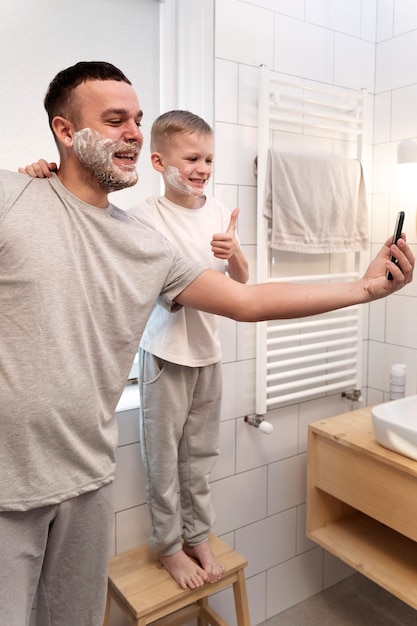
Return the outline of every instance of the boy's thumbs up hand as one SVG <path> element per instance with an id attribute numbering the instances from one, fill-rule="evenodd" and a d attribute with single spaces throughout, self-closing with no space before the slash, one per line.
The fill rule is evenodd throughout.
<path id="1" fill-rule="evenodd" d="M 214 257 L 227 260 L 237 252 L 240 248 L 239 244 L 236 237 L 237 220 L 240 210 L 239 208 L 235 208 L 231 214 L 229 224 L 225 233 L 218 233 L 214 234 L 211 243 L 211 247 Z"/>
<path id="2" fill-rule="evenodd" d="M 230 233 L 234 236 L 236 232 L 237 224 L 237 219 L 240 212 L 240 208 L 235 208 L 231 214 L 231 216 L 228 227 L 226 233 Z"/>

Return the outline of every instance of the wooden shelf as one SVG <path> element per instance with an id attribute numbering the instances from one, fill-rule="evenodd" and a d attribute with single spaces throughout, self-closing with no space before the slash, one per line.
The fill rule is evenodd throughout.
<path id="1" fill-rule="evenodd" d="M 355 513 L 346 518 L 310 533 L 309 537 L 314 541 L 387 590 L 408 604 L 417 609 L 417 544 L 409 539 L 367 516 L 360 513 Z"/>
<path id="2" fill-rule="evenodd" d="M 361 410 L 311 424 L 309 428 L 307 506 L 307 534 L 309 538 L 408 604 L 417 609 L 417 477 L 417 463 L 385 449 L 374 441 L 370 409 Z"/>

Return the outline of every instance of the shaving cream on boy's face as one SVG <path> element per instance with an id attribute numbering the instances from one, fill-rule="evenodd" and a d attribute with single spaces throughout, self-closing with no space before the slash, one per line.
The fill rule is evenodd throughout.
<path id="1" fill-rule="evenodd" d="M 74 133 L 73 138 L 73 148 L 80 162 L 99 182 L 101 188 L 107 192 L 111 192 L 135 185 L 138 179 L 138 175 L 136 171 L 136 161 L 142 147 L 136 142 L 126 142 L 122 140 L 114 141 L 89 128 L 85 128 Z"/>
<path id="2" fill-rule="evenodd" d="M 166 166 L 165 171 L 166 179 L 169 185 L 179 191 L 193 196 L 198 197 L 204 195 L 204 191 L 206 186 L 208 182 L 208 179 L 196 179 L 198 186 L 194 187 L 182 177 L 177 167 L 171 166 Z"/>

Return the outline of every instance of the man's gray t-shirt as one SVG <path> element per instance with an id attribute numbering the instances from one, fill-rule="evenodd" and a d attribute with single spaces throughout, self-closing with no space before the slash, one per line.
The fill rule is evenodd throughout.
<path id="1" fill-rule="evenodd" d="M 106 209 L 99 209 L 81 201 L 65 189 L 56 176 L 42 180 L 0 170 L 0 510 L 24 510 L 60 502 L 109 483 L 114 477 L 117 428 L 114 412 L 125 383 L 146 322 L 157 299 L 164 306 L 171 307 L 176 296 L 204 270 L 203 266 L 182 257 L 170 243 L 158 233 L 139 224 L 122 211 L 111 205 Z"/>

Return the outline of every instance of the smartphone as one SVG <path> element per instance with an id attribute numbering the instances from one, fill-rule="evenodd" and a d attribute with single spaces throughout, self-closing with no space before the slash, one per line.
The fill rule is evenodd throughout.
<path id="1" fill-rule="evenodd" d="M 405 215 L 405 211 L 398 212 L 395 228 L 393 235 L 392 243 L 396 243 L 399 238 L 400 238 L 402 231 Z M 392 280 L 393 278 L 391 273 L 388 270 L 386 276 L 388 280 Z M 395 257 L 391 256 L 390 261 L 396 264 L 399 263 Z"/>

